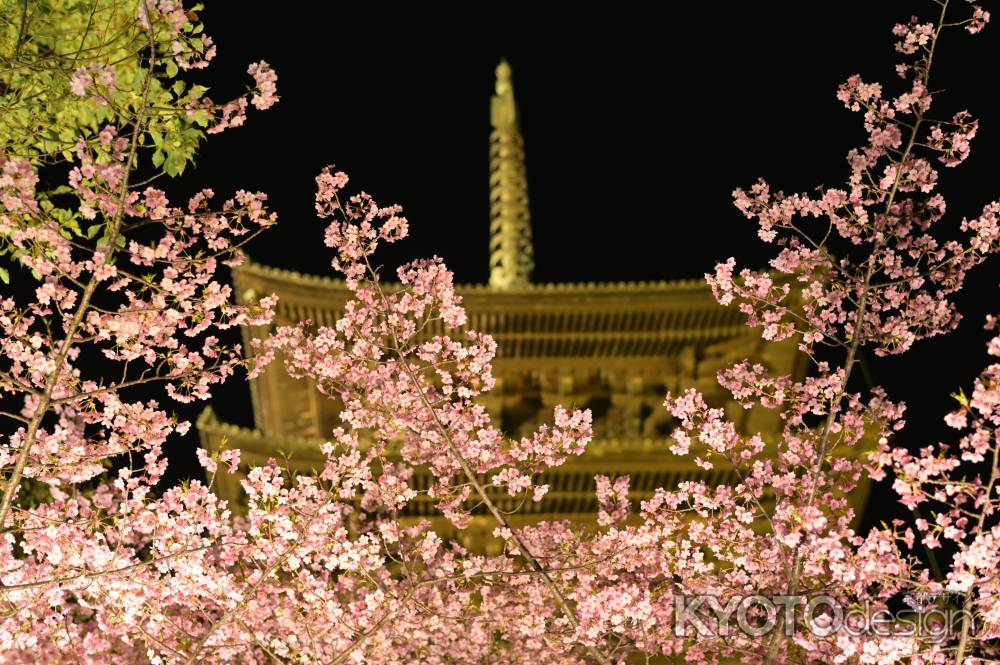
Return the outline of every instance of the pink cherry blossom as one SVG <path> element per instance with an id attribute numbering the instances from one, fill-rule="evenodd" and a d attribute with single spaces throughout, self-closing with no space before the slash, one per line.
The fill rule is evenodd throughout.
<path id="1" fill-rule="evenodd" d="M 906 409 L 878 387 L 859 391 L 851 380 L 861 348 L 892 355 L 956 326 L 955 295 L 969 271 L 999 249 L 998 202 L 957 222 L 960 240 L 937 232 L 946 209 L 934 160 L 955 167 L 967 157 L 979 125 L 964 110 L 947 121 L 930 118 L 929 68 L 942 29 L 981 30 L 990 15 L 971 2 L 964 18 L 913 19 L 894 28 L 902 89 L 851 76 L 836 96 L 860 117 L 868 140 L 848 153 L 845 181 L 802 194 L 784 194 L 762 180 L 733 194 L 735 205 L 777 249 L 766 270 L 740 268 L 729 258 L 705 276 L 721 306 L 737 306 L 766 341 L 796 338 L 813 363 L 806 377 L 776 374 L 763 363 L 743 361 L 718 371 L 724 404 L 692 389 L 669 392 L 663 403 L 675 426 L 662 452 L 686 457 L 710 474 L 636 494 L 627 477 L 595 477 L 596 525 L 517 521 L 497 506 L 498 493 L 537 502 L 549 491 L 542 474 L 586 451 L 593 432 L 590 411 L 555 407 L 551 422 L 518 439 L 501 432 L 477 398 L 494 388 L 495 339 L 471 329 L 451 273 L 439 257 L 408 261 L 383 275 L 378 249 L 411 233 L 400 206 L 382 206 L 364 192 L 347 195 L 348 176 L 327 167 L 316 177 L 318 228 L 351 295 L 338 322 L 274 327 L 248 354 L 225 333 L 241 325 L 270 326 L 277 300 L 266 293 L 249 305 L 235 305 L 219 270 L 243 260 L 239 247 L 277 222 L 264 193 L 239 190 L 226 199 L 207 188 L 179 203 L 161 182 L 135 184 L 136 118 L 114 116 L 74 143 L 67 172 L 69 208 L 55 215 L 35 163 L 0 153 L 0 236 L 16 250 L 16 269 L 36 280 L 32 298 L 0 296 L 0 391 L 13 410 L 1 414 L 12 426 L 0 445 L 0 660 L 13 663 L 414 663 L 624 663 L 665 656 L 683 662 L 970 663 L 1000 634 L 1000 492 L 1000 364 L 990 363 L 946 419 L 959 439 L 911 451 L 892 445 Z M 245 369 L 253 377 L 277 362 L 340 406 L 341 424 L 327 434 L 316 472 L 293 475 L 276 459 L 252 466 L 235 449 L 196 452 L 206 478 L 167 486 L 165 450 L 191 426 L 170 416 L 169 402 L 207 400 L 215 386 Z M 947 595 L 966 613 L 957 634 L 940 637 L 845 630 L 829 612 L 804 618 L 817 593 L 876 618 L 897 594 Z M 150 55 L 185 69 L 205 67 L 216 52 L 211 40 L 185 29 L 191 18 L 178 0 L 141 2 L 136 23 L 155 40 Z M 178 118 L 207 113 L 207 134 L 244 124 L 248 104 L 262 111 L 277 102 L 274 71 L 262 61 L 249 67 L 255 89 L 221 106 L 204 98 L 176 100 Z M 858 534 L 848 496 L 862 481 L 890 478 L 901 503 L 918 515 Z M 745 597 L 786 598 L 779 612 L 793 633 L 721 632 L 725 607 Z M 484 516 L 500 551 L 477 555 L 402 513 L 418 501 L 462 531 Z M 66 90 L 79 97 L 114 94 L 114 70 L 88 66 L 73 71 Z M 773 437 L 737 425 L 744 410 L 773 414 L 780 431 Z M 677 628 L 677 608 L 694 598 L 714 598 L 693 614 L 706 636 Z M 240 483 L 246 505 L 230 506 L 212 491 L 219 479 Z M 917 548 L 946 556 L 940 579 L 921 560 Z M 1000 358 L 999 319 L 992 317 L 987 354 Z M 432 474 L 431 486 L 418 489 L 411 481 L 418 466 Z M 59 221 L 68 218 L 93 224 L 75 235 Z M 856 453 L 871 440 L 877 444 L 867 459 Z M 758 606 L 749 618 L 769 619 Z"/>

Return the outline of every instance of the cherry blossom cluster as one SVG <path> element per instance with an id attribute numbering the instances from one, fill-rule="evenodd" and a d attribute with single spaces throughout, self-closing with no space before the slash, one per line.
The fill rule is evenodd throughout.
<path id="1" fill-rule="evenodd" d="M 927 446 L 913 452 L 883 444 L 874 458 L 872 476 L 880 478 L 891 472 L 894 477 L 893 486 L 903 504 L 923 515 L 914 521 L 922 546 L 938 551 L 944 548 L 956 550 L 943 580 L 927 580 L 923 588 L 932 594 L 957 596 L 959 606 L 980 619 L 977 625 L 963 624 L 966 655 L 974 652 L 973 642 L 982 645 L 1000 635 L 1000 605 L 998 579 L 1000 571 L 1000 510 L 1000 367 L 1000 362 L 993 361 L 975 380 L 971 395 L 957 394 L 959 407 L 945 417 L 946 424 L 962 433 L 955 446 L 943 444 Z M 985 327 L 994 332 L 986 349 L 989 355 L 1000 358 L 1000 337 L 997 317 L 990 316 Z"/>
<path id="2" fill-rule="evenodd" d="M 157 385 L 169 401 L 207 400 L 211 388 L 245 364 L 240 346 L 224 341 L 235 326 L 267 323 L 273 314 L 274 298 L 265 298 L 252 307 L 232 304 L 231 289 L 219 276 L 220 268 L 241 262 L 240 245 L 275 222 L 263 194 L 241 191 L 212 209 L 213 192 L 205 189 L 181 205 L 172 205 L 163 189 L 135 184 L 135 157 L 151 111 L 141 99 L 133 112 L 127 110 L 100 127 L 94 141 L 83 135 L 73 151 L 66 187 L 43 191 L 36 163 L 0 152 L 0 230 L 16 281 L 30 286 L 22 295 L 0 298 L 0 414 L 7 426 L 0 444 L 0 655 L 5 662 L 178 662 L 177 652 L 203 624 L 195 615 L 210 616 L 234 590 L 232 566 L 247 563 L 242 551 L 222 546 L 249 542 L 203 482 L 163 488 L 167 440 L 190 429 L 148 393 Z M 111 65 L 78 70 L 68 85 L 76 95 L 115 85 Z M 161 2 L 141 16 L 151 34 L 165 27 L 160 12 L 172 7 L 175 30 L 187 19 L 179 3 Z M 265 91 L 273 99 L 273 74 L 258 69 Z M 143 90 L 159 75 L 152 59 Z"/>
<path id="3" fill-rule="evenodd" d="M 203 33 L 201 24 L 196 22 L 196 13 L 188 13 L 180 0 L 138 0 L 135 4 L 138 15 L 138 23 L 143 29 L 142 39 L 148 39 L 149 45 L 142 43 L 138 46 L 144 50 L 152 47 L 160 57 L 158 66 L 166 69 L 166 78 L 172 78 L 171 70 L 187 71 L 207 68 L 218 50 L 211 37 Z M 277 75 L 267 62 L 262 61 L 249 65 L 247 72 L 254 79 L 254 86 L 245 94 L 220 104 L 203 94 L 206 89 L 199 85 L 171 88 L 174 101 L 186 110 L 185 119 L 206 128 L 206 133 L 213 134 L 245 124 L 248 105 L 260 110 L 266 110 L 279 101 L 277 93 Z M 115 63 L 94 63 L 78 67 L 70 77 L 70 91 L 74 96 L 87 98 L 101 105 L 116 104 L 132 107 L 136 90 L 125 89 L 122 96 L 116 97 L 118 90 L 118 73 Z"/>
<path id="4" fill-rule="evenodd" d="M 313 327 L 309 322 L 279 329 L 256 350 L 257 372 L 280 353 L 291 376 L 312 378 L 321 393 L 341 401 L 341 418 L 355 430 L 369 429 L 376 449 L 383 450 L 397 440 L 404 465 L 428 465 L 436 480 L 429 493 L 443 513 L 461 527 L 468 523 L 469 512 L 461 506 L 468 500 L 483 501 L 469 475 L 488 476 L 490 485 L 504 488 L 513 496 L 528 494 L 538 502 L 549 488 L 533 484 L 532 475 L 562 463 L 568 456 L 582 454 L 591 435 L 590 412 L 556 409 L 554 427 L 544 426 L 532 436 L 512 441 L 491 424 L 488 412 L 473 399 L 494 387 L 491 365 L 497 345 L 490 336 L 466 330 L 453 337 L 427 334 L 429 326 L 439 320 L 448 329 L 460 329 L 467 317 L 452 283 L 452 275 L 438 258 L 410 262 L 396 269 L 397 282 L 384 284 L 369 259 L 381 242 L 395 242 L 407 236 L 408 224 L 398 206 L 380 207 L 367 194 L 354 195 L 342 204 L 339 193 L 349 180 L 345 174 L 326 168 L 317 178 L 316 208 L 320 217 L 330 219 L 325 236 L 327 245 L 337 251 L 332 265 L 344 274 L 353 293 L 342 318 L 332 327 Z"/>
<path id="5" fill-rule="evenodd" d="M 957 606 L 980 615 L 986 640 L 996 633 L 992 583 L 996 573 L 991 516 L 996 492 L 989 471 L 969 474 L 968 466 L 995 461 L 995 387 L 992 366 L 977 383 L 974 408 L 966 398 L 949 423 L 974 430 L 963 438 L 955 455 L 946 448 L 928 447 L 915 454 L 891 445 L 892 434 L 903 426 L 904 405 L 892 403 L 881 389 L 871 388 L 867 396 L 847 389 L 862 346 L 884 355 L 905 352 L 915 341 L 952 330 L 959 320 L 950 296 L 961 288 L 966 272 L 1000 248 L 997 202 L 988 203 L 976 218 L 960 220 L 964 240 L 942 239 L 936 229 L 946 210 L 931 157 L 951 168 L 965 160 L 979 125 L 965 110 L 944 121 L 928 116 L 933 100 L 927 84 L 932 56 L 941 30 L 957 25 L 975 34 L 990 17 L 972 2 L 972 16 L 964 20 L 913 21 L 894 27 L 898 52 L 911 58 L 896 69 L 907 85 L 897 97 L 885 98 L 883 85 L 851 76 L 836 96 L 852 111 L 862 112 L 868 143 L 848 153 L 850 173 L 846 186 L 790 195 L 773 191 L 764 180 L 733 193 L 736 207 L 758 223 L 761 239 L 779 246 L 769 271 L 739 270 L 730 258 L 705 277 L 721 305 L 737 305 L 767 341 L 800 338 L 800 348 L 814 356 L 814 375 L 799 381 L 790 376 L 771 377 L 765 367 L 744 362 L 719 373 L 719 382 L 743 408 L 776 409 L 785 427 L 775 441 L 740 432 L 722 408 L 710 406 L 696 390 L 668 396 L 665 405 L 677 422 L 670 451 L 693 456 L 701 467 L 731 470 L 734 482 L 713 488 L 703 483 L 686 483 L 643 504 L 667 513 L 656 518 L 706 562 L 696 574 L 675 573 L 672 591 L 732 598 L 749 593 L 794 596 L 797 607 L 785 608 L 787 621 L 816 588 L 852 606 L 884 611 L 893 595 L 909 589 L 964 594 Z M 878 635 L 816 630 L 817 626 L 800 626 L 791 639 L 774 634 L 762 641 L 739 636 L 685 643 L 685 658 L 707 663 L 718 657 L 739 657 L 745 662 L 959 662 L 974 653 L 968 631 L 958 636 Z M 867 476 L 882 479 L 891 469 L 904 505 L 915 510 L 932 500 L 946 508 L 909 526 L 899 521 L 862 537 L 852 529 L 854 515 L 846 496 Z M 946 537 L 960 546 L 946 580 L 937 581 L 914 549 L 918 542 L 935 548 Z M 817 344 L 841 350 L 843 361 L 837 365 L 816 359 Z M 873 467 L 852 450 L 874 446 Z M 701 618 L 710 626 L 719 616 L 706 608 Z M 648 645 L 647 630 L 631 638 Z M 686 511 L 697 516 L 684 521 L 674 515 Z M 670 653 L 677 645 L 664 644 L 661 653 Z"/>
<path id="6" fill-rule="evenodd" d="M 207 133 L 211 134 L 220 133 L 227 129 L 241 126 L 245 123 L 248 104 L 252 105 L 259 110 L 266 110 L 275 104 L 279 99 L 276 94 L 276 74 L 267 62 L 262 61 L 250 65 L 247 71 L 254 78 L 255 88 L 247 94 L 230 101 L 219 107 L 214 106 L 211 100 L 207 96 L 192 102 L 192 108 L 209 109 L 217 110 L 217 116 Z"/>
<path id="7" fill-rule="evenodd" d="M 89 90 L 93 92 L 93 99 L 99 103 L 106 104 L 108 98 L 114 93 L 117 83 L 117 76 L 113 67 L 106 65 L 80 66 L 73 74 L 70 81 L 70 89 L 74 95 L 81 97 L 87 95 Z"/>
<path id="8" fill-rule="evenodd" d="M 0 238 L 9 245 L 19 277 L 35 280 L 33 298 L 0 297 L 0 416 L 10 425 L 0 445 L 0 660 L 13 663 L 479 663 L 624 663 L 660 655 L 689 662 L 960 663 L 998 635 L 1000 363 L 989 365 L 946 422 L 963 433 L 957 446 L 907 451 L 891 445 L 905 411 L 879 388 L 856 391 L 850 381 L 861 347 L 900 354 L 917 340 L 952 329 L 957 319 L 949 297 L 961 288 L 966 271 L 997 250 L 999 202 L 960 224 L 964 241 L 938 240 L 935 231 L 946 210 L 932 158 L 952 167 L 965 159 L 978 126 L 968 113 L 932 120 L 928 73 L 941 29 L 958 25 L 976 34 L 990 18 L 975 2 L 965 19 L 914 20 L 894 28 L 905 89 L 885 99 L 882 85 L 851 76 L 837 98 L 863 116 L 868 142 L 848 155 L 850 174 L 844 187 L 785 196 L 762 181 L 735 194 L 735 203 L 779 249 L 768 271 L 737 270 L 731 258 L 706 277 L 722 305 L 737 305 L 767 341 L 799 336 L 810 354 L 823 344 L 843 353 L 842 362 L 818 359 L 809 377 L 776 375 L 762 364 L 743 361 L 717 373 L 736 408 L 772 413 L 781 426 L 775 437 L 741 430 L 726 409 L 692 389 L 666 395 L 664 406 L 676 425 L 663 453 L 688 456 L 722 482 L 685 480 L 634 503 L 627 477 L 596 477 L 596 527 L 549 521 L 518 528 L 493 500 L 500 493 L 540 502 L 549 490 L 537 476 L 585 451 L 591 436 L 591 413 L 555 408 L 553 423 L 520 440 L 504 435 L 476 399 L 494 387 L 495 340 L 470 329 L 450 272 L 438 257 L 404 263 L 386 280 L 372 257 L 381 244 L 405 239 L 410 229 L 398 206 L 381 207 L 365 193 L 342 198 L 348 177 L 327 167 L 317 177 L 316 211 L 351 298 L 334 326 L 281 326 L 256 345 L 250 361 L 228 333 L 236 326 L 269 324 L 276 300 L 236 306 L 218 271 L 241 261 L 240 245 L 276 222 L 262 193 L 239 191 L 213 208 L 214 192 L 205 189 L 179 204 L 134 173 L 146 111 L 143 103 L 76 144 L 65 190 L 41 191 L 38 165 L 0 152 Z M 201 400 L 243 366 L 254 377 L 276 361 L 338 404 L 342 423 L 320 447 L 322 465 L 312 474 L 293 474 L 275 460 L 249 467 L 236 449 L 197 453 L 207 477 L 165 487 L 166 445 L 190 428 L 145 394 L 158 385 L 166 402 Z M 913 590 L 948 594 L 980 622 L 944 639 L 837 630 L 829 613 L 796 620 L 817 593 L 876 612 Z M 155 45 L 146 84 L 163 76 L 167 61 L 182 70 L 207 66 L 215 47 L 186 27 L 191 17 L 176 0 L 140 2 L 139 21 Z M 676 630 L 677 607 L 691 597 L 712 597 L 723 606 L 752 595 L 789 599 L 782 617 L 795 633 L 721 632 L 721 611 L 704 604 L 691 617 L 715 637 Z M 178 117 L 210 110 L 209 132 L 242 125 L 248 104 L 264 110 L 277 101 L 274 71 L 263 62 L 249 68 L 256 89 L 221 108 L 195 93 L 174 99 Z M 858 534 L 849 495 L 859 484 L 891 473 L 903 504 L 921 516 Z M 428 501 L 460 531 L 483 514 L 504 546 L 499 555 L 475 555 L 402 512 L 416 501 Z M 115 84 L 105 68 L 86 67 L 66 84 L 79 96 Z M 220 474 L 238 474 L 245 502 L 230 506 L 212 492 Z M 915 553 L 917 546 L 957 552 L 939 580 Z M 424 497 L 409 482 L 418 465 L 435 479 Z M 1000 337 L 992 338 L 987 352 L 1000 357 Z"/>
<path id="9" fill-rule="evenodd" d="M 200 69 L 207 67 L 216 54 L 216 48 L 211 37 L 202 33 L 193 26 L 194 11 L 190 15 L 185 9 L 181 0 L 141 0 L 138 4 L 138 17 L 141 25 L 154 35 L 156 42 L 166 45 L 164 52 L 176 66 L 183 70 Z"/>
<path id="10" fill-rule="evenodd" d="M 897 50 L 911 57 L 898 70 L 908 85 L 897 97 L 885 98 L 882 84 L 868 83 L 855 74 L 839 88 L 837 96 L 851 111 L 862 112 L 869 142 L 847 154 L 850 174 L 843 188 L 821 187 L 816 194 L 774 192 L 762 179 L 748 190 L 736 189 L 733 202 L 749 218 L 758 221 L 760 238 L 782 248 L 770 263 L 771 273 L 742 269 L 737 275 L 734 259 L 720 264 L 707 278 L 723 305 L 735 301 L 769 339 L 782 339 L 801 332 L 803 350 L 811 351 L 815 345 L 865 344 L 881 355 L 902 353 L 918 340 L 952 330 L 960 319 L 949 296 L 961 288 L 966 272 L 1000 247 L 1000 231 L 996 220 L 997 202 L 988 203 L 976 218 L 962 220 L 961 229 L 967 236 L 961 241 L 939 239 L 934 232 L 946 209 L 944 197 L 936 191 L 938 173 L 928 159 L 935 157 L 948 168 L 966 159 L 979 124 L 964 110 L 946 121 L 928 116 L 933 99 L 927 85 L 930 57 L 943 24 L 913 22 L 896 26 Z M 975 7 L 978 22 L 989 18 Z M 972 19 L 959 23 L 972 28 Z M 802 288 L 786 288 L 794 281 Z"/>

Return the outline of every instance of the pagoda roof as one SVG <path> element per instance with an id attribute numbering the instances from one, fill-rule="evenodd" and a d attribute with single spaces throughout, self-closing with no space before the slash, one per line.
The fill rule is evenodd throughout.
<path id="1" fill-rule="evenodd" d="M 561 284 L 529 284 L 497 290 L 486 285 L 463 285 L 455 288 L 468 314 L 467 328 L 492 335 L 500 346 L 499 358 L 550 358 L 558 362 L 570 358 L 585 359 L 591 366 L 600 357 L 641 362 L 643 358 L 664 358 L 677 354 L 684 346 L 709 344 L 753 335 L 739 309 L 720 307 L 703 280 L 686 280 L 673 282 L 629 282 Z M 277 323 L 289 323 L 310 320 L 319 325 L 334 326 L 351 294 L 342 280 L 309 275 L 249 263 L 233 269 L 238 301 L 251 302 L 267 294 L 278 294 Z M 433 322 L 424 333 L 429 336 L 447 333 L 440 321 Z"/>
<path id="2" fill-rule="evenodd" d="M 619 294 L 623 292 L 634 293 L 700 293 L 711 298 L 711 292 L 703 278 L 673 280 L 605 281 L 531 283 L 499 289 L 483 283 L 456 284 L 456 291 L 462 294 L 489 294 L 494 296 L 555 294 Z M 253 279 L 263 280 L 290 287 L 301 287 L 334 291 L 347 290 L 345 280 L 323 275 L 315 275 L 292 270 L 264 265 L 251 260 L 234 269 L 234 273 Z"/>

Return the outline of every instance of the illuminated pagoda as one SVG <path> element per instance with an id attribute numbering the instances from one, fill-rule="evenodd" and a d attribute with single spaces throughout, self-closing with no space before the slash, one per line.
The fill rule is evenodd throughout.
<path id="1" fill-rule="evenodd" d="M 736 473 L 720 465 L 709 472 L 694 465 L 693 458 L 670 455 L 666 441 L 672 422 L 662 405 L 666 392 L 695 387 L 715 406 L 723 406 L 742 432 L 760 432 L 773 440 L 781 425 L 774 410 L 743 410 L 716 384 L 716 371 L 748 357 L 775 372 L 802 376 L 806 365 L 793 340 L 765 344 L 737 309 L 718 306 L 704 281 L 532 284 L 533 251 L 523 144 L 508 64 L 502 61 L 496 70 L 496 91 L 491 104 L 490 173 L 490 276 L 488 285 L 457 286 L 468 314 L 468 328 L 491 334 L 499 344 L 494 366 L 497 387 L 480 400 L 507 434 L 520 437 L 551 421 L 554 405 L 592 409 L 595 436 L 586 453 L 543 475 L 551 489 L 540 503 L 525 502 L 511 521 L 515 526 L 543 518 L 592 523 L 596 513 L 594 474 L 631 475 L 631 499 L 647 499 L 657 487 L 674 487 L 680 481 L 704 478 L 715 484 L 733 481 Z M 255 430 L 222 424 L 208 408 L 197 422 L 203 447 L 214 451 L 225 437 L 228 446 L 241 449 L 243 464 L 261 464 L 273 456 L 294 470 L 307 471 L 323 466 L 319 446 L 340 422 L 336 402 L 322 396 L 309 381 L 290 378 L 278 361 L 251 383 Z M 248 263 L 234 270 L 236 293 L 242 303 L 275 292 L 279 297 L 274 325 L 287 325 L 308 319 L 330 327 L 338 319 L 350 294 L 342 281 Z M 480 514 L 460 536 L 465 546 L 489 550 L 494 518 Z M 408 507 L 408 519 L 430 518 L 442 536 L 455 535 L 423 492 Z M 238 476 L 217 475 L 218 491 L 224 498 L 239 499 Z M 497 489 L 494 499 L 502 510 L 512 510 L 521 503 Z M 429 488 L 431 478 L 418 470 L 410 481 L 417 491 Z M 264 337 L 268 329 L 244 328 L 245 339 Z M 860 487 L 854 503 L 862 505 L 868 489 Z M 427 335 L 444 333 L 439 323 Z"/>

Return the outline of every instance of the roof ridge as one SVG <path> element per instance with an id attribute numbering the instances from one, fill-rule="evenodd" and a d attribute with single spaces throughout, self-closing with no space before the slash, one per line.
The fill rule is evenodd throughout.
<path id="1" fill-rule="evenodd" d="M 508 287 L 501 292 L 506 294 L 582 290 L 662 290 L 666 291 L 697 290 L 710 290 L 704 279 L 689 278 L 676 280 L 598 281 L 530 283 L 525 285 Z M 243 264 L 232 269 L 236 273 L 245 273 L 292 283 L 309 284 L 329 288 L 347 288 L 344 280 L 328 276 L 304 273 L 294 270 L 266 265 L 249 260 Z M 496 292 L 499 291 L 488 284 L 474 283 L 460 283 L 455 286 L 457 291 Z"/>

